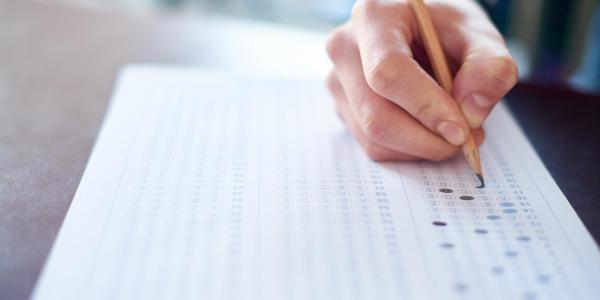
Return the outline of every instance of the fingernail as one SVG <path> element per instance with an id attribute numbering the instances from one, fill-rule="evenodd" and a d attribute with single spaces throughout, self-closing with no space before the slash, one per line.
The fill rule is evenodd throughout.
<path id="1" fill-rule="evenodd" d="M 491 107 L 494 103 L 494 101 L 484 96 L 477 93 L 473 93 L 472 96 L 473 99 L 476 105 L 482 108 L 486 109 Z"/>
<path id="2" fill-rule="evenodd" d="M 441 135 L 449 142 L 457 146 L 461 145 L 465 142 L 466 136 L 465 132 L 464 132 L 463 128 L 454 122 L 450 121 L 443 121 L 438 124 L 436 128 Z"/>
<path id="3" fill-rule="evenodd" d="M 480 94 L 476 93 L 472 93 L 462 102 L 461 108 L 471 127 L 474 128 L 479 128 L 483 122 L 483 121 L 491 109 L 495 102 L 491 99 Z"/>

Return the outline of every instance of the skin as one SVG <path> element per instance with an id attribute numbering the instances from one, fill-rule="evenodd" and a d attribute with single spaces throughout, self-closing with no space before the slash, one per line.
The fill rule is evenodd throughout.
<path id="1" fill-rule="evenodd" d="M 434 81 L 418 32 L 415 19 L 407 1 L 399 0 L 359 0 L 354 6 L 351 19 L 331 33 L 327 46 L 327 51 L 334 66 L 327 80 L 327 85 L 334 99 L 339 116 L 344 122 L 371 159 L 379 161 L 424 159 L 436 161 L 445 160 L 458 154 L 470 129 L 479 145 L 483 142 L 484 132 L 481 127 L 483 122 L 497 103 L 517 82 L 518 70 L 500 34 L 480 7 L 472 0 L 434 0 L 426 2 L 454 76 L 452 93 L 448 94 Z"/>

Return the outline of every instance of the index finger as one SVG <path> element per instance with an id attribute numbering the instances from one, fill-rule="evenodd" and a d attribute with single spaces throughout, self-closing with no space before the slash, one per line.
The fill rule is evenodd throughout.
<path id="1" fill-rule="evenodd" d="M 471 127 L 478 128 L 490 112 L 495 104 L 516 84 L 518 76 L 517 67 L 511 56 L 502 36 L 497 30 L 485 13 L 475 2 L 466 1 L 449 5 L 442 2 L 431 4 L 430 9 L 436 28 L 440 29 L 439 33 L 441 44 L 450 58 L 460 66 L 453 84 L 452 94 L 459 104 Z M 462 22 L 454 22 L 450 20 L 466 20 Z"/>
<path id="2" fill-rule="evenodd" d="M 462 145 L 469 133 L 469 127 L 458 105 L 412 57 L 410 46 L 413 41 L 413 28 L 415 28 L 411 9 L 407 3 L 379 1 L 361 1 L 356 4 L 353 14 L 352 23 L 358 44 L 365 77 L 369 85 L 376 93 L 400 106 L 427 128 L 432 131 L 441 135 L 449 142 L 455 145 Z"/>

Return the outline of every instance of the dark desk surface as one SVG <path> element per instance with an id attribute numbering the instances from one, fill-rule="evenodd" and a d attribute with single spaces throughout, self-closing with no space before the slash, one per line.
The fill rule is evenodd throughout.
<path id="1" fill-rule="evenodd" d="M 547 168 L 581 219 L 593 236 L 597 244 L 600 240 L 600 97 L 587 95 L 563 88 L 554 88 L 544 87 L 527 84 L 519 84 L 507 97 L 509 106 Z"/>
<path id="2" fill-rule="evenodd" d="M 88 10 L 47 4 L 2 0 L 0 4 L 0 127 L 0 299 L 25 299 L 30 294 L 78 185 L 102 119 L 116 74 L 122 64 L 134 62 L 161 62 L 195 64 L 207 66 L 249 63 L 246 56 L 235 62 L 229 57 L 219 56 L 220 51 L 199 33 L 200 28 L 192 28 L 185 22 L 149 16 L 133 16 L 118 12 Z M 600 239 L 600 141 L 600 100 L 563 90 L 551 90 L 522 84 L 510 94 L 509 101 L 526 132 L 560 186 L 596 239 Z M 281 65 L 288 64 L 307 65 L 303 61 L 288 62 L 258 48 L 264 61 L 253 59 L 251 63 Z M 285 33 L 278 32 L 282 39 L 290 38 Z M 238 46 L 253 47 L 243 41 Z"/>

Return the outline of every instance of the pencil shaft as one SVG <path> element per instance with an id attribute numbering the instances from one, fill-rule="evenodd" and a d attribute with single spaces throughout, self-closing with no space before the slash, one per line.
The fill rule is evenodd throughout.
<path id="1" fill-rule="evenodd" d="M 412 0 L 409 2 L 415 15 L 420 35 L 431 64 L 433 68 L 435 77 L 438 83 L 451 95 L 452 89 L 452 76 L 444 53 L 431 17 L 427 8 L 423 0 Z M 466 141 L 462 146 L 463 153 L 471 168 L 482 178 L 482 170 L 479 152 L 477 145 L 472 134 L 469 134 Z"/>
<path id="2" fill-rule="evenodd" d="M 416 17 L 417 25 L 421 34 L 421 38 L 431 64 L 434 70 L 434 74 L 437 81 L 449 94 L 452 89 L 452 78 L 447 61 L 440 43 L 439 39 L 428 10 L 426 6 L 422 0 L 412 0 L 410 2 Z"/>

